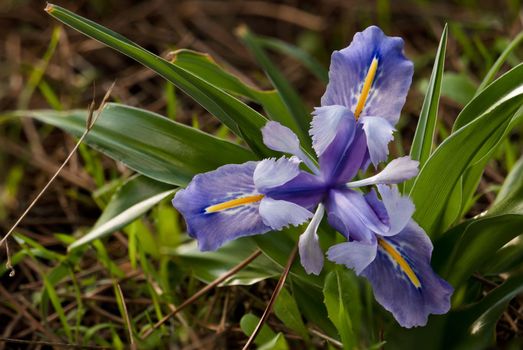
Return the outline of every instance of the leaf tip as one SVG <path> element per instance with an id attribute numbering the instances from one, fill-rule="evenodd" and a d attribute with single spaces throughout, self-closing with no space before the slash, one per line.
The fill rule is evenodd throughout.
<path id="1" fill-rule="evenodd" d="M 45 11 L 50 14 L 54 11 L 55 7 L 56 6 L 50 3 L 46 3 L 46 7 L 44 8 L 44 12 Z"/>

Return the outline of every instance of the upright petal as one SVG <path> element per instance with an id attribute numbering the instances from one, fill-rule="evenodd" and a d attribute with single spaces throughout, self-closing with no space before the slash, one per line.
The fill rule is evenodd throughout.
<path id="1" fill-rule="evenodd" d="M 375 167 L 381 162 L 386 160 L 389 152 L 388 147 L 389 142 L 392 141 L 394 128 L 386 119 L 379 117 L 362 117 L 359 121 L 362 123 L 366 138 L 367 145 L 369 152 L 370 159 Z"/>
<path id="2" fill-rule="evenodd" d="M 325 181 L 332 185 L 348 181 L 354 177 L 364 162 L 367 151 L 365 137 L 363 130 L 357 126 L 353 115 L 347 108 L 339 106 L 329 106 L 325 107 L 317 108 L 314 115 L 310 132 L 313 139 L 313 145 L 319 157 L 319 162 L 322 175 Z"/>
<path id="3" fill-rule="evenodd" d="M 394 126 L 397 122 L 411 83 L 413 72 L 413 63 L 405 58 L 403 51 L 404 44 L 402 39 L 397 37 L 387 37 L 377 26 L 372 26 L 359 33 L 356 33 L 351 44 L 346 48 L 340 51 L 335 51 L 332 55 L 329 73 L 329 83 L 326 91 L 322 98 L 322 106 L 339 105 L 348 107 L 356 117 L 373 116 L 379 116 L 385 118 Z"/>
<path id="4" fill-rule="evenodd" d="M 377 241 L 374 240 L 370 242 L 363 242 L 353 241 L 341 243 L 333 246 L 327 251 L 328 259 L 338 264 L 344 265 L 348 268 L 355 270 L 356 274 L 358 275 L 373 262 L 376 257 L 377 247 Z"/>
<path id="5" fill-rule="evenodd" d="M 322 251 L 318 241 L 317 231 L 322 219 L 324 215 L 324 205 L 320 203 L 310 223 L 304 233 L 299 236 L 299 251 L 301 263 L 307 273 L 311 274 L 319 275 L 323 267 L 324 261 L 323 251 Z"/>
<path id="6" fill-rule="evenodd" d="M 432 245 L 425 232 L 412 220 L 404 230 L 394 237 L 388 237 L 378 238 L 378 250 L 376 258 L 362 273 L 371 283 L 376 300 L 387 310 L 391 312 L 400 325 L 407 328 L 426 325 L 429 314 L 443 314 L 449 311 L 450 305 L 450 299 L 453 289 L 448 283 L 435 274 L 430 265 Z"/>
<path id="7" fill-rule="evenodd" d="M 259 212 L 265 224 L 275 230 L 280 230 L 289 225 L 297 226 L 309 219 L 314 215 L 308 210 L 298 205 L 291 202 L 280 200 L 276 200 L 265 196 L 261 201 L 259 209 Z"/>
<path id="8" fill-rule="evenodd" d="M 330 191 L 326 204 L 329 224 L 348 239 L 365 242 L 370 242 L 374 240 L 374 232 L 388 231 L 389 227 L 388 218 L 383 204 L 379 201 L 374 199 L 372 195 L 364 196 L 360 193 L 352 190 L 341 190 L 335 189 Z"/>
<path id="9" fill-rule="evenodd" d="M 253 179 L 256 189 L 261 193 L 265 193 L 273 188 L 283 185 L 298 176 L 300 172 L 299 165 L 299 160 L 295 157 L 290 158 L 282 157 L 277 160 L 273 158 L 263 160 L 258 163 L 253 174 Z"/>
<path id="10" fill-rule="evenodd" d="M 263 195 L 256 190 L 253 180 L 253 175 L 258 162 L 248 162 L 243 164 L 231 164 L 222 166 L 216 170 L 195 176 L 186 189 L 178 191 L 172 202 L 174 206 L 185 218 L 188 232 L 192 237 L 197 239 L 201 250 L 215 250 L 228 241 L 240 237 L 268 232 L 271 228 L 264 223 L 259 213 L 259 205 Z"/>

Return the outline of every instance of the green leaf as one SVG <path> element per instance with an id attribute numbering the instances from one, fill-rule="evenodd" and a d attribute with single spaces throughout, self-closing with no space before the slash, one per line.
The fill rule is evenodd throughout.
<path id="1" fill-rule="evenodd" d="M 190 96 L 197 102 L 219 119 L 237 135 L 241 137 L 240 130 L 249 136 L 249 140 L 258 148 L 268 155 L 272 154 L 263 143 L 260 128 L 266 124 L 267 119 L 251 108 L 226 92 L 218 88 L 189 71 L 173 64 L 141 47 L 119 34 L 59 6 L 48 4 L 46 10 L 51 16 L 82 33 L 118 51 L 151 69 L 175 85 Z"/>
<path id="2" fill-rule="evenodd" d="M 164 253 L 171 254 L 177 257 L 180 262 L 180 266 L 186 267 L 192 271 L 195 277 L 204 282 L 209 283 L 221 276 L 250 255 L 257 249 L 256 245 L 253 240 L 247 239 L 233 240 L 216 251 L 210 252 L 201 252 L 197 247 L 196 240 L 178 247 L 174 251 L 165 249 Z M 246 267 L 224 282 L 223 285 L 251 285 L 266 279 L 276 277 L 281 274 L 281 268 L 262 254 L 258 257 Z"/>
<path id="3" fill-rule="evenodd" d="M 467 75 L 463 73 L 458 74 L 449 72 L 443 74 L 441 91 L 441 95 L 463 106 L 470 102 L 474 96 L 476 89 L 476 83 Z"/>
<path id="4" fill-rule="evenodd" d="M 103 237 L 122 228 L 144 214 L 150 209 L 161 201 L 175 192 L 171 185 L 165 184 L 143 176 L 135 176 L 126 182 L 112 197 L 109 203 L 91 231 L 79 239 L 69 246 L 70 250 Z"/>
<path id="5" fill-rule="evenodd" d="M 186 185 L 195 174 L 212 170 L 227 163 L 242 163 L 255 158 L 249 150 L 163 117 L 155 113 L 123 105 L 110 103 L 105 107 L 94 127 L 89 133 L 86 139 L 87 143 L 114 159 L 122 162 L 135 171 L 162 182 L 182 186 Z M 87 112 L 80 110 L 66 112 L 46 111 L 38 111 L 20 112 L 20 115 L 33 117 L 41 121 L 61 128 L 74 135 L 79 136 L 85 131 Z"/>
<path id="6" fill-rule="evenodd" d="M 290 56 L 299 61 L 312 73 L 321 81 L 327 84 L 329 79 L 328 72 L 318 60 L 307 52 L 298 47 L 281 40 L 275 38 L 262 36 L 257 36 L 258 42 L 264 47 L 281 53 Z"/>
<path id="7" fill-rule="evenodd" d="M 248 336 L 252 334 L 260 320 L 260 318 L 251 313 L 248 313 L 243 316 L 240 321 L 240 326 L 243 332 Z M 265 323 L 262 327 L 260 331 L 257 335 L 254 341 L 256 345 L 260 346 L 271 341 L 277 334 Z"/>
<path id="8" fill-rule="evenodd" d="M 305 105 L 296 91 L 279 70 L 271 61 L 264 50 L 256 35 L 249 31 L 248 27 L 242 26 L 237 31 L 237 33 L 270 78 L 272 82 L 279 92 L 288 109 L 293 117 L 300 139 L 304 145 L 310 145 L 310 139 L 308 135 L 309 124 L 311 119 L 310 114 Z"/>
<path id="9" fill-rule="evenodd" d="M 278 296 L 274 305 L 274 311 L 276 315 L 287 327 L 296 332 L 308 342 L 310 340 L 308 332 L 306 327 L 302 319 L 301 314 L 295 299 L 286 288 L 283 288 Z"/>
<path id="10" fill-rule="evenodd" d="M 448 137 L 435 151 L 425 165 L 416 179 L 410 194 L 416 206 L 416 211 L 413 218 L 432 236 L 441 231 L 440 220 L 454 187 L 467 168 L 483 158 L 499 141 L 504 134 L 512 118 L 523 102 L 523 96 L 517 95 L 507 99 L 480 117 L 474 120 Z"/>
<path id="11" fill-rule="evenodd" d="M 432 150 L 434 133 L 436 126 L 438 108 L 444 68 L 445 56 L 447 40 L 448 27 L 445 25 L 436 55 L 435 61 L 420 115 L 410 153 L 411 158 L 419 161 L 421 169 L 429 157 Z M 409 189 L 411 186 L 407 184 L 406 189 Z"/>
<path id="12" fill-rule="evenodd" d="M 448 257 L 448 265 L 444 274 L 448 279 L 449 283 L 456 287 L 465 282 L 473 272 L 478 270 L 488 263 L 495 252 L 515 237 L 523 233 L 523 215 L 506 214 L 472 220 L 464 229 L 452 252 Z"/>
<path id="13" fill-rule="evenodd" d="M 523 156 L 515 165 L 504 182 L 492 206 L 488 211 L 488 215 L 506 214 L 511 213 L 523 215 Z"/>
<path id="14" fill-rule="evenodd" d="M 212 57 L 208 54 L 185 49 L 181 49 L 172 53 L 172 63 L 194 74 L 219 88 L 224 90 L 232 94 L 242 96 L 261 105 L 273 120 L 275 120 L 291 128 L 297 129 L 294 121 L 289 114 L 285 105 L 279 94 L 276 90 L 264 91 L 249 86 L 241 81 L 240 79 L 226 71 L 216 63 Z"/>
<path id="15" fill-rule="evenodd" d="M 479 94 L 483 90 L 494 80 L 495 76 L 498 72 L 512 51 L 520 45 L 523 41 L 523 32 L 520 32 L 506 47 L 504 51 L 501 54 L 496 61 L 492 66 L 481 83 L 477 90 L 476 94 Z"/>
<path id="16" fill-rule="evenodd" d="M 326 305 L 329 317 L 337 329 L 345 349 L 351 349 L 356 348 L 359 322 L 361 315 L 361 309 L 358 285 L 354 278 L 350 278 L 346 269 L 341 270 L 337 268 L 329 273 L 325 279 L 324 294 L 324 304 Z"/>

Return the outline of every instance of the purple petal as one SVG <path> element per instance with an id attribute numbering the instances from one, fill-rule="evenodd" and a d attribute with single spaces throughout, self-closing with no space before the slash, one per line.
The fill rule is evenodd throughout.
<path id="1" fill-rule="evenodd" d="M 411 83 L 413 72 L 413 64 L 403 55 L 403 39 L 396 37 L 386 37 L 379 27 L 372 26 L 359 33 L 356 33 L 352 42 L 347 48 L 333 53 L 329 72 L 329 83 L 326 91 L 322 98 L 322 106 L 337 105 L 345 106 L 354 112 L 362 91 L 363 85 L 368 72 L 374 59 L 377 59 L 377 70 L 360 116 L 379 116 L 385 118 L 394 126 L 397 122 Z"/>
<path id="2" fill-rule="evenodd" d="M 384 236 L 392 236 L 398 234 L 409 222 L 415 210 L 415 207 L 411 199 L 407 196 L 401 196 L 397 187 L 397 186 L 378 185 L 378 189 L 387 212 L 390 219 L 390 231 L 379 233 Z"/>
<path id="3" fill-rule="evenodd" d="M 216 170 L 195 176 L 186 189 L 178 191 L 172 202 L 174 207 L 184 216 L 187 224 L 187 229 L 190 236 L 197 239 L 200 250 L 215 250 L 228 241 L 236 238 L 268 232 L 271 228 L 264 223 L 259 213 L 259 198 L 260 194 L 255 188 L 253 180 L 253 174 L 258 162 L 248 162 L 243 164 L 231 164 L 220 167 Z M 251 198 L 252 202 L 247 202 L 243 205 L 228 208 L 212 212 L 207 211 L 210 207 L 239 198 Z"/>
<path id="4" fill-rule="evenodd" d="M 327 253 L 328 259 L 338 264 L 342 264 L 351 269 L 355 270 L 356 274 L 359 275 L 375 259 L 377 250 L 377 241 L 375 240 L 371 242 L 360 242 L 356 241 L 346 242 L 332 246 Z"/>
<path id="5" fill-rule="evenodd" d="M 259 207 L 259 212 L 265 224 L 275 230 L 280 230 L 289 225 L 293 225 L 297 226 L 309 219 L 313 217 L 313 214 L 308 210 L 298 205 L 291 202 L 280 200 L 276 200 L 266 197 L 261 200 Z"/>
<path id="6" fill-rule="evenodd" d="M 348 239 L 367 242 L 371 242 L 374 238 L 374 232 L 388 231 L 389 227 L 387 221 L 383 222 L 385 209 L 380 201 L 367 200 L 361 193 L 351 190 L 342 190 L 336 189 L 330 191 L 326 205 L 329 224 Z"/>
<path id="7" fill-rule="evenodd" d="M 324 214 L 324 208 L 322 204 L 320 204 L 317 209 L 310 223 L 304 233 L 299 236 L 299 251 L 301 263 L 307 273 L 311 274 L 320 275 L 324 262 L 324 255 L 319 244 L 318 239 L 317 230 Z"/>
<path id="8" fill-rule="evenodd" d="M 288 182 L 300 174 L 299 165 L 299 160 L 295 157 L 290 158 L 282 157 L 277 160 L 273 158 L 263 160 L 259 162 L 255 169 L 253 177 L 255 186 L 260 193 L 265 193 L 271 189 L 282 185 Z"/>
<path id="9" fill-rule="evenodd" d="M 453 289 L 448 283 L 435 274 L 430 265 L 430 261 L 432 250 L 432 245 L 425 233 L 414 221 L 410 221 L 404 230 L 394 237 L 380 238 L 378 244 L 378 252 L 376 258 L 362 273 L 371 283 L 376 300 L 386 309 L 391 312 L 400 325 L 407 328 L 418 326 L 424 326 L 427 322 L 429 314 L 443 314 L 449 311 L 450 305 L 450 299 Z"/>
<path id="10" fill-rule="evenodd" d="M 366 138 L 367 145 L 371 161 L 375 167 L 381 162 L 386 160 L 389 152 L 388 147 L 389 142 L 392 141 L 394 128 L 386 119 L 378 117 L 364 117 L 359 120 L 362 123 Z"/>

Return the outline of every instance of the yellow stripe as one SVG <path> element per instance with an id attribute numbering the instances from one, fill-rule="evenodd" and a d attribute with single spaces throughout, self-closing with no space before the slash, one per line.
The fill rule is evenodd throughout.
<path id="1" fill-rule="evenodd" d="M 378 244 L 396 261 L 404 272 L 408 277 L 415 287 L 419 288 L 421 287 L 421 283 L 412 269 L 409 265 L 396 249 L 391 245 L 384 240 L 380 238 L 378 240 Z"/>
<path id="2" fill-rule="evenodd" d="M 207 213 L 211 213 L 236 207 L 251 203 L 260 201 L 264 196 L 265 195 L 259 194 L 261 195 L 256 195 L 238 198 L 211 206 L 206 208 L 205 211 Z"/>
<path id="3" fill-rule="evenodd" d="M 365 105 L 367 99 L 373 82 L 375 77 L 378 65 L 378 59 L 374 58 L 372 61 L 366 76 L 358 102 L 354 112 L 354 115 L 357 121 Z"/>

